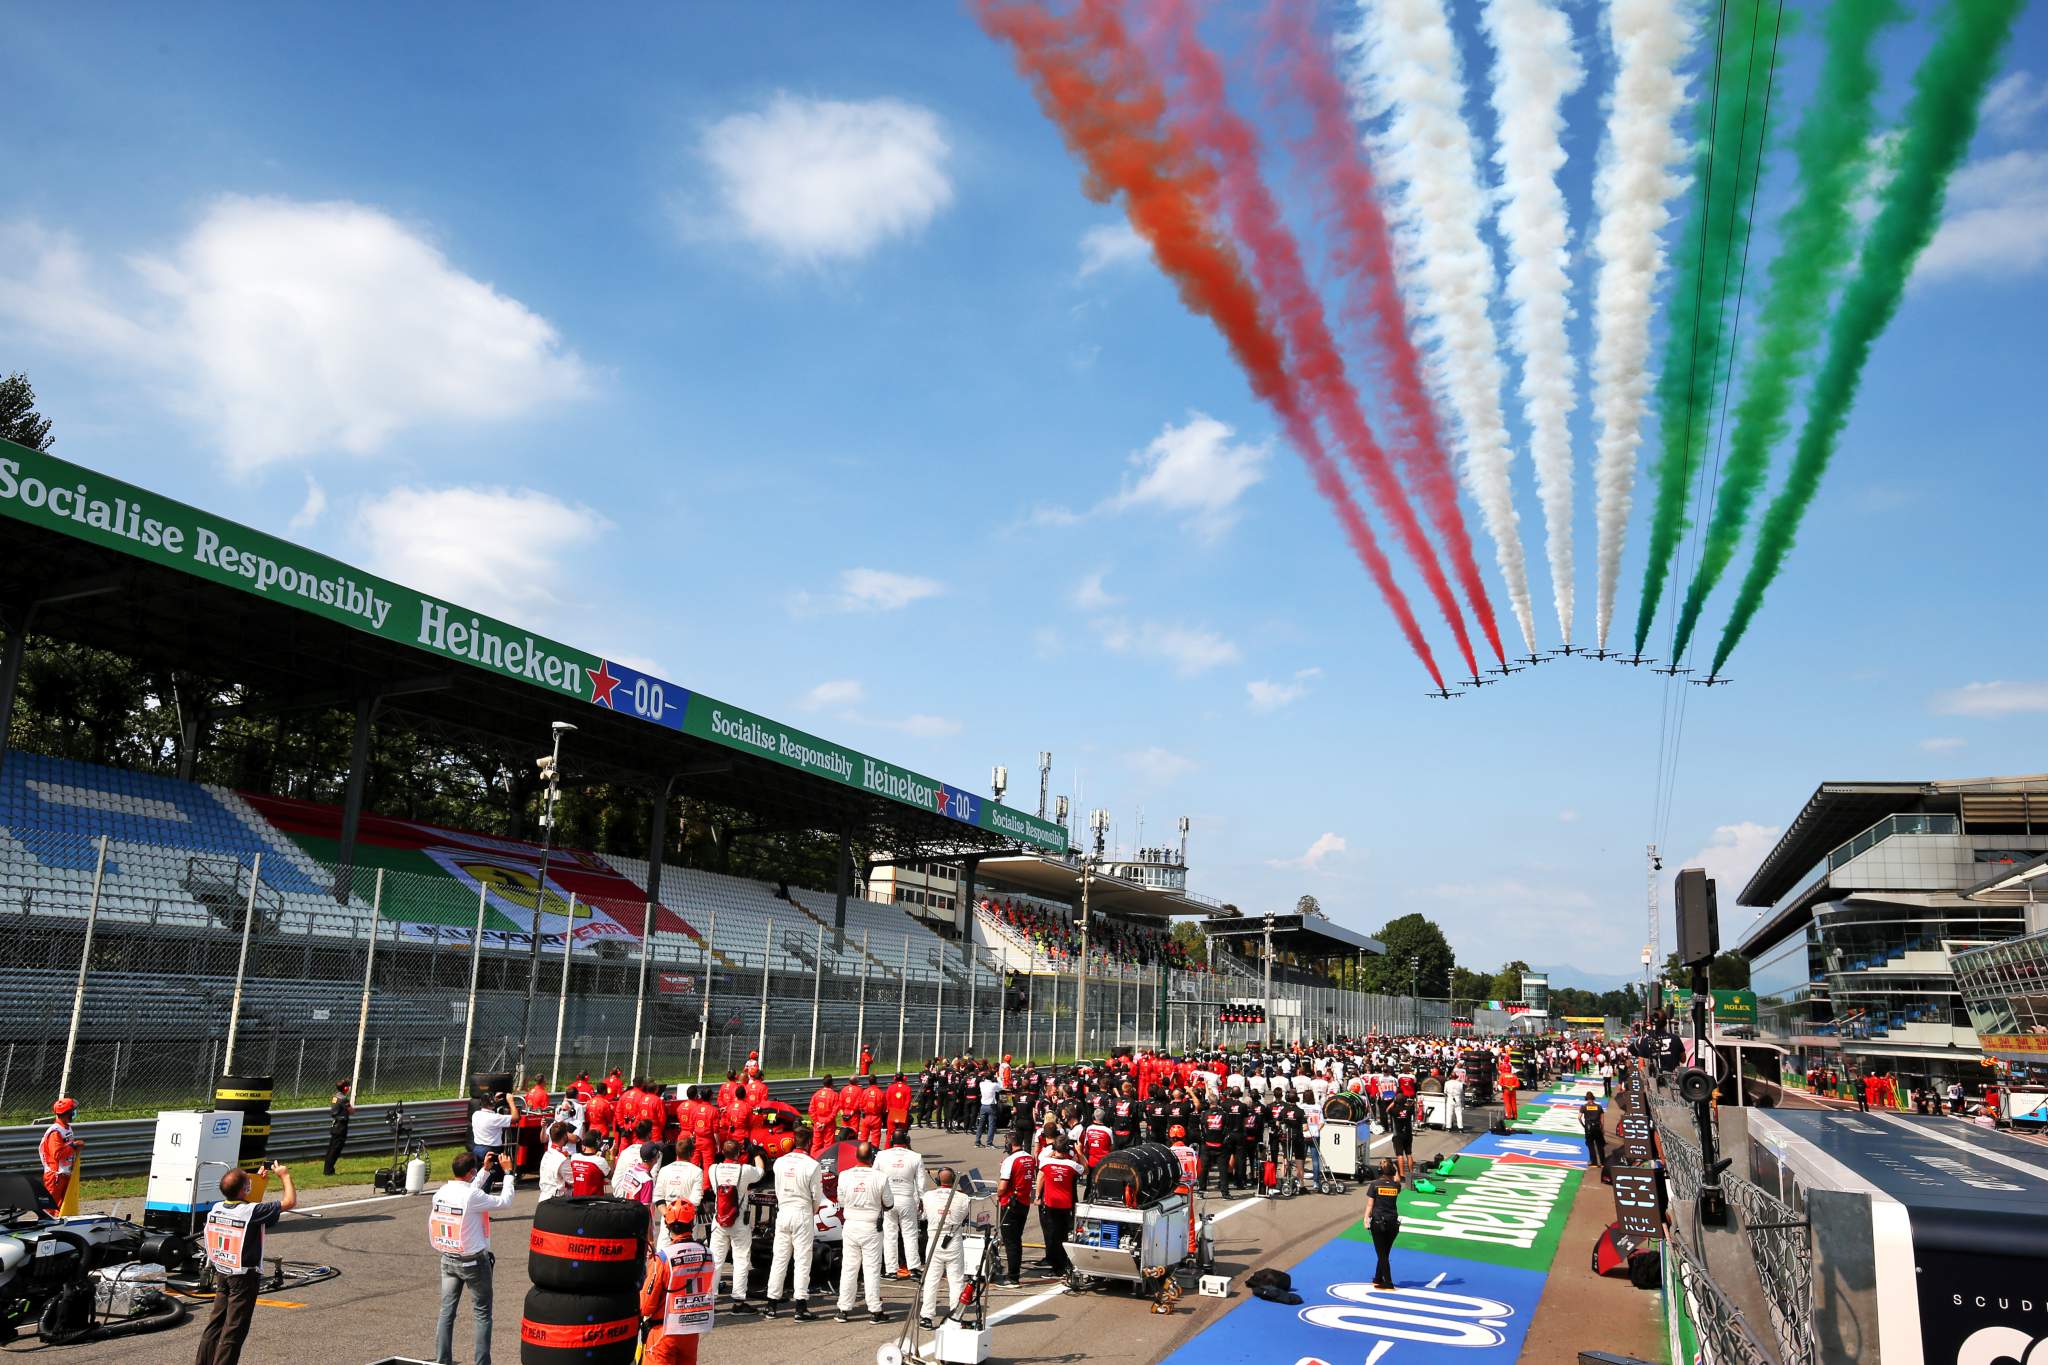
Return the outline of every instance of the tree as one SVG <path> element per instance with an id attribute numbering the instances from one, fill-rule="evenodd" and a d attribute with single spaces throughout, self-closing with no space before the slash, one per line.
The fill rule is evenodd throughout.
<path id="1" fill-rule="evenodd" d="M 1726 990 L 1746 989 L 1751 985 L 1750 961 L 1740 952 L 1730 950 L 1717 955 L 1707 966 L 1712 988 Z M 1690 988 L 1691 971 L 1680 963 L 1677 952 L 1667 955 L 1664 971 L 1664 978 L 1679 988 Z"/>
<path id="2" fill-rule="evenodd" d="M 1439 999 L 1451 994 L 1451 977 L 1454 961 L 1452 950 L 1439 926 L 1418 912 L 1392 919 L 1374 935 L 1385 945 L 1385 955 L 1367 958 L 1364 977 L 1366 990 L 1389 995 L 1407 995 L 1419 985 L 1420 996 Z M 1411 970 L 1411 959 L 1420 959 L 1419 973 Z"/>
<path id="3" fill-rule="evenodd" d="M 1464 1005 L 1467 1010 L 1486 999 L 1491 986 L 1491 979 L 1489 975 L 1458 966 L 1454 967 L 1451 977 L 1451 996 L 1453 1001 Z"/>
<path id="4" fill-rule="evenodd" d="M 49 450 L 51 422 L 38 414 L 34 407 L 35 393 L 25 375 L 16 372 L 0 380 L 0 437 L 39 451 Z"/>
<path id="5" fill-rule="evenodd" d="M 1521 978 L 1523 973 L 1531 970 L 1529 964 L 1518 959 L 1505 964 L 1493 977 L 1489 989 L 1489 998 L 1501 1000 L 1503 1005 L 1521 1001 Z"/>
<path id="6" fill-rule="evenodd" d="M 1324 916 L 1318 899 L 1311 894 L 1305 894 L 1298 898 L 1296 909 L 1298 913 L 1304 916 Z"/>

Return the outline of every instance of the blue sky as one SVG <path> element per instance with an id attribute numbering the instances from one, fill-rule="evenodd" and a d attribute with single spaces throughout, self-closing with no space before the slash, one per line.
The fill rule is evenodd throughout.
<path id="1" fill-rule="evenodd" d="M 1017 794 L 1050 748 L 1056 789 L 1110 809 L 1125 846 L 1191 816 L 1196 888 L 1255 910 L 1313 891 L 1339 920 L 1368 929 L 1412 909 L 1441 921 L 1466 964 L 1530 961 L 1628 973 L 1643 942 L 1644 842 L 1738 882 L 1819 780 L 2007 773 L 2041 768 L 2048 669 L 2024 567 L 2043 505 L 2038 406 L 2048 246 L 2048 17 L 2025 14 L 1936 251 L 1877 350 L 1830 478 L 1724 689 L 1690 691 L 1671 817 L 1652 829 L 1662 678 L 1570 659 L 1441 706 L 1291 452 L 1218 339 L 1098 203 L 1003 51 L 957 6 L 682 6 L 591 26 L 543 9 L 363 6 L 255 21 L 240 7 L 17 8 L 9 20 L 11 114 L 0 134 L 0 369 L 30 372 L 63 454 L 966 786 L 1006 762 Z M 1591 634 L 1586 227 L 1610 67 L 1594 5 L 1567 5 L 1589 79 L 1566 106 L 1564 190 L 1572 218 L 1580 643 Z M 1558 643 L 1511 357 L 1506 401 L 1541 644 Z M 1888 117 L 1931 33 L 1919 7 L 1884 47 Z M 1470 120 L 1490 148 L 1486 42 L 1459 6 Z M 1228 61 L 1237 106 L 1256 116 L 1241 6 L 1205 30 Z M 1787 31 L 1781 130 L 1809 89 L 1818 49 L 1809 23 Z M 1647 496 L 1639 484 L 1615 632 L 1634 617 Z M 1782 153 L 1763 185 L 1758 252 L 1790 185 Z M 1277 160 L 1271 177 L 1315 261 L 1313 226 Z M 1403 577 L 1441 660 L 1455 652 L 1410 572 Z M 1480 561 L 1506 618 L 1490 549 L 1467 503 Z M 1702 622 L 1718 633 L 1727 587 Z"/>

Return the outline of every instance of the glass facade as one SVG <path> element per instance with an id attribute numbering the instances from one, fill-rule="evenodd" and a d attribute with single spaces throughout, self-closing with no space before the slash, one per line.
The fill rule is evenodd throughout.
<path id="1" fill-rule="evenodd" d="M 1792 1049 L 1791 1066 L 1881 1070 L 1894 1074 L 1903 1086 L 1983 1078 L 1977 1035 L 1984 1030 L 1966 1003 L 1950 965 L 1949 951 L 2010 940 L 2026 931 L 2022 906 L 1965 900 L 1962 893 L 2002 865 L 2033 857 L 2039 833 L 1981 834 L 1953 813 L 1897 811 L 1835 846 L 1769 908 L 1773 916 L 1786 911 L 1809 921 L 1763 951 L 1751 962 L 1760 1036 Z M 2042 1061 L 2048 1064 L 2048 1035 L 2044 1035 Z"/>
<path id="2" fill-rule="evenodd" d="M 1786 1044 L 1833 1033 L 1824 958 L 1811 925 L 1802 932 L 1789 937 L 1751 962 L 1751 986 L 1758 999 L 1758 1037 Z"/>
<path id="3" fill-rule="evenodd" d="M 1812 929 L 1826 975 L 1832 1019 L 1815 1031 L 1853 1044 L 1879 1042 L 1919 1051 L 1955 1053 L 1951 1066 L 1936 1066 L 1939 1056 L 1901 1059 L 1901 1074 L 1947 1075 L 1957 1062 L 1975 1066 L 1973 1027 L 1943 947 L 2011 938 L 2025 927 L 2016 907 L 1969 903 L 1926 906 L 1862 897 L 1815 905 Z"/>
<path id="4" fill-rule="evenodd" d="M 1953 961 L 1956 982 L 1983 1050 L 2031 1071 L 2048 1071 L 2048 930 L 1955 954 Z"/>

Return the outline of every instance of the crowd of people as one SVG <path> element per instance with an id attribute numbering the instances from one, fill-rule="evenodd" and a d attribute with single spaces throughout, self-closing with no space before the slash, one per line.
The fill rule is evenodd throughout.
<path id="1" fill-rule="evenodd" d="M 1072 963 L 1081 953 L 1081 935 L 1067 913 L 1015 898 L 984 898 L 976 903 L 980 913 L 1011 940 L 1052 964 Z M 1149 968 L 1163 966 L 1182 971 L 1207 971 L 1207 964 L 1168 934 L 1097 915 L 1091 920 L 1088 949 L 1094 965 Z"/>
<path id="2" fill-rule="evenodd" d="M 821 1247 L 837 1243 L 836 1321 L 888 1321 L 881 1286 L 924 1276 L 916 1312 L 927 1327 L 977 1269 L 964 1264 L 965 1218 L 987 1190 L 964 1191 L 949 1163 L 927 1165 L 920 1133 L 971 1133 L 974 1146 L 997 1150 L 990 1270 L 1000 1285 L 1071 1276 L 1066 1248 L 1094 1174 L 1113 1153 L 1143 1142 L 1166 1146 L 1178 1165 L 1182 1193 L 1279 1197 L 1327 1190 L 1320 1137 L 1332 1099 L 1347 1094 L 1392 1149 L 1384 1164 L 1364 1172 L 1367 1231 L 1381 1254 L 1375 1282 L 1391 1283 L 1387 1257 L 1398 1235 L 1398 1191 L 1413 1175 L 1417 1130 L 1429 1122 L 1454 1131 L 1468 1128 L 1467 1098 L 1497 1092 L 1511 1117 L 1518 1090 L 1566 1073 L 1613 1080 L 1627 1064 L 1627 1048 L 1567 1039 L 1529 1040 L 1510 1053 L 1476 1050 L 1469 1039 L 1410 1036 L 1171 1056 L 1139 1049 L 1076 1067 L 1019 1065 L 1012 1057 L 932 1057 L 914 1074 L 873 1075 L 871 1052 L 845 1084 L 826 1076 L 800 1107 L 772 1098 L 756 1057 L 716 1086 L 666 1086 L 651 1078 L 579 1075 L 559 1094 L 533 1076 L 526 1091 L 485 1094 L 472 1105 L 471 1143 L 428 1204 L 427 1242 L 438 1255 L 441 1291 L 435 1358 L 449 1361 L 463 1301 L 469 1302 L 478 1365 L 488 1365 L 495 1304 L 489 1213 L 510 1203 L 522 1178 L 536 1179 L 541 1200 L 602 1195 L 647 1207 L 649 1258 L 641 1299 L 650 1330 L 643 1359 L 677 1365 L 695 1359 L 695 1339 L 669 1315 L 678 1294 L 711 1306 L 726 1278 L 723 1313 L 817 1319 L 810 1287 Z M 279 1195 L 255 1199 L 247 1172 L 229 1171 L 207 1226 L 206 1253 L 223 1283 L 200 1346 L 199 1365 L 233 1365 L 248 1330 L 265 1232 L 298 1198 L 289 1170 L 278 1164 Z M 46 1185 L 58 1197 L 78 1148 L 67 1101 L 45 1141 Z M 340 1083 L 329 1115 L 339 1129 L 354 1107 Z M 1027 1263 L 1023 1239 L 1035 1213 L 1043 1253 Z M 1587 1141 L 1602 1140 L 1598 1102 L 1587 1100 Z M 766 1276 L 755 1278 L 756 1237 L 768 1242 Z"/>

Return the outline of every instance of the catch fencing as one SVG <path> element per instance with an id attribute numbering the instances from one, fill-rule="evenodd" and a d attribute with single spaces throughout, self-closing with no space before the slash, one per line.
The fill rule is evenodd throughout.
<path id="1" fill-rule="evenodd" d="M 1252 1039 L 1448 1030 L 1454 1002 L 1370 994 L 1309 983 L 1277 966 L 1269 998 L 1259 974 L 1232 960 L 1206 972 L 1095 959 L 1089 968 L 1001 943 L 943 940 L 893 910 L 839 933 L 823 920 L 724 915 L 668 881 L 662 903 L 688 920 L 687 933 L 640 902 L 584 905 L 548 890 L 549 910 L 652 931 L 602 936 L 552 935 L 536 959 L 501 908 L 533 907 L 532 878 L 468 886 L 452 877 L 359 866 L 337 883 L 335 868 L 302 856 L 290 865 L 120 841 L 108 852 L 72 834 L 71 876 L 43 876 L 38 858 L 0 859 L 0 1123 L 31 1121 L 67 1092 L 94 1118 L 206 1104 L 223 1073 L 273 1077 L 276 1108 L 323 1104 L 337 1080 L 351 1080 L 359 1103 L 464 1094 L 469 1074 L 516 1071 L 525 1019 L 525 1071 L 558 1086 L 583 1071 L 653 1076 L 665 1082 L 721 1079 L 756 1053 L 769 1075 L 851 1074 L 866 1051 L 877 1074 L 916 1070 L 927 1057 L 969 1054 L 1063 1061 L 1128 1045 L 1178 1050 L 1238 1046 Z M 1219 1022 L 1226 1002 L 1269 1001 L 1270 1028 Z"/>
<path id="2" fill-rule="evenodd" d="M 1808 1223 L 1777 1197 L 1729 1169 L 1720 1174 L 1721 1189 L 1768 1307 L 1775 1352 L 1767 1349 L 1723 1287 L 1715 1282 L 1702 1243 L 1687 1247 L 1684 1233 L 1675 1227 L 1665 1244 L 1678 1260 L 1678 1271 L 1705 1362 L 1753 1361 L 1768 1365 L 1810 1365 L 1813 1350 L 1811 1238 Z M 1694 1203 L 1706 1173 L 1698 1144 L 1678 1129 L 1672 1116 L 1681 1113 L 1690 1122 L 1690 1111 L 1661 1112 L 1651 1106 L 1672 1196 L 1680 1206 Z"/>

